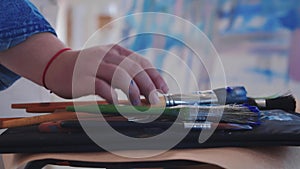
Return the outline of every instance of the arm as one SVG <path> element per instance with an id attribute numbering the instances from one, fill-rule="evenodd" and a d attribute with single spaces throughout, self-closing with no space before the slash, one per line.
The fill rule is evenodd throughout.
<path id="1" fill-rule="evenodd" d="M 47 32 L 56 35 L 55 31 L 52 27 L 47 21 L 39 12 L 37 8 L 31 3 L 27 0 L 1 0 L 0 7 L 0 51 L 4 51 L 21 43 L 31 36 L 38 33 Z M 12 85 L 16 80 L 21 77 L 0 64 L 0 91 L 5 89 Z"/>
<path id="2" fill-rule="evenodd" d="M 118 99 L 114 88 L 120 88 L 128 97 L 133 104 L 140 104 L 140 94 L 144 95 L 151 103 L 157 103 L 159 99 L 157 95 L 152 92 L 157 89 L 164 93 L 168 91 L 167 85 L 159 74 L 147 60 L 140 56 L 132 52 L 117 45 L 109 45 L 105 46 L 98 46 L 80 51 L 66 51 L 53 61 L 48 70 L 45 77 L 45 82 L 48 88 L 61 97 L 68 98 L 78 97 L 91 94 L 96 94 L 111 102 Z M 56 52 L 65 47 L 63 43 L 51 33 L 40 33 L 32 36 L 22 43 L 5 51 L 0 53 L 0 63 L 14 72 L 24 77 L 29 79 L 38 84 L 42 85 L 42 74 L 47 63 Z M 76 63 L 76 76 L 73 76 L 75 65 Z M 75 87 L 76 92 L 72 94 L 72 87 Z M 90 87 L 94 82 L 95 88 Z"/>

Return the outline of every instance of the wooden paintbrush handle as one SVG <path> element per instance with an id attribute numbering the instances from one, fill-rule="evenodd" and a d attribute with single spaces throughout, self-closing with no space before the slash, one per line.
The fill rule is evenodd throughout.
<path id="1" fill-rule="evenodd" d="M 63 108 L 67 106 L 71 106 L 76 102 L 76 104 L 80 104 L 85 105 L 93 104 L 96 102 L 94 101 L 70 101 L 68 102 L 45 102 L 29 103 L 16 103 L 11 105 L 11 108 L 18 109 L 30 108 L 35 107 L 44 107 L 42 108 L 52 107 Z M 98 104 L 107 104 L 107 102 L 105 101 L 97 101 Z"/>
<path id="2" fill-rule="evenodd" d="M 60 120 L 64 120 L 77 119 L 78 117 L 79 116 L 83 118 L 98 118 L 98 115 L 86 113 L 65 112 L 64 112 L 56 112 L 58 113 L 53 113 L 44 115 L 40 115 L 36 116 L 11 119 L 0 121 L 0 127 L 1 129 L 5 128 L 9 128 L 16 127 L 33 125 L 45 122 Z"/>
<path id="3" fill-rule="evenodd" d="M 75 105 L 74 104 L 74 103 L 79 106 L 89 105 L 96 104 L 100 104 L 98 105 L 105 104 L 109 104 L 105 101 L 76 101 L 72 102 L 51 102 L 31 103 L 22 103 L 12 104 L 11 107 L 17 109 L 26 109 L 26 112 L 33 113 L 50 113 L 58 110 L 60 111 L 64 111 L 66 107 Z M 164 97 L 160 97 L 160 104 L 156 105 L 159 106 L 164 106 L 166 102 L 165 101 Z M 130 102 L 127 100 L 119 100 L 119 104 L 130 105 Z M 148 101 L 145 99 L 141 99 L 142 105 L 149 105 Z"/>
<path id="4" fill-rule="evenodd" d="M 4 118 L 0 118 L 0 122 L 3 121 L 11 120 L 15 119 L 24 118 L 22 117 L 8 117 Z"/>

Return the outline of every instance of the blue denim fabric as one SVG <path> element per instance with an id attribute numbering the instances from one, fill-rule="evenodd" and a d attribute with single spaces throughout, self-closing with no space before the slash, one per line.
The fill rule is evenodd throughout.
<path id="1" fill-rule="evenodd" d="M 43 32 L 50 32 L 56 35 L 55 31 L 52 27 L 33 4 L 27 0 L 0 0 L 0 51 L 6 50 L 24 41 L 29 37 L 35 34 Z M 0 90 L 4 90 L 15 82 L 15 81 L 21 77 L 6 68 L 0 64 Z"/>

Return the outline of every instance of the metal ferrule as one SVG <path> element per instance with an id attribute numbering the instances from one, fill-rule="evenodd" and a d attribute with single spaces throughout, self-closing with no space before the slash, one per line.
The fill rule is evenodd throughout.
<path id="1" fill-rule="evenodd" d="M 196 93 L 194 94 L 172 94 L 164 95 L 166 103 L 167 108 L 168 107 L 180 105 L 197 105 L 206 104 L 215 103 L 218 101 L 216 96 L 212 93 Z"/>
<path id="2" fill-rule="evenodd" d="M 266 99 L 255 99 L 255 101 L 259 108 L 260 107 L 266 107 Z"/>

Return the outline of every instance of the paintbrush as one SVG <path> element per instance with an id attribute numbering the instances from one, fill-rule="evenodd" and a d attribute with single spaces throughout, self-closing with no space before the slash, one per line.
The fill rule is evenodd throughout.
<path id="1" fill-rule="evenodd" d="M 108 104 L 106 105 L 97 105 L 75 106 L 68 106 L 65 110 L 73 112 L 77 111 L 80 112 L 96 113 L 100 113 L 104 115 L 118 115 L 135 116 L 139 115 L 168 116 L 172 118 L 178 117 L 182 120 L 193 121 L 205 121 L 209 117 L 220 118 L 224 122 L 236 123 L 247 124 L 252 124 L 256 125 L 260 124 L 260 111 L 254 106 L 233 105 L 229 105 L 199 106 L 192 106 L 184 105 L 186 106 L 163 107 L 159 107 L 139 106 L 117 105 Z"/>
<path id="2" fill-rule="evenodd" d="M 237 86 L 233 87 L 219 88 L 214 90 L 200 91 L 195 92 L 188 94 L 166 94 L 160 97 L 160 103 L 155 106 L 170 107 L 180 105 L 197 105 L 218 104 L 222 105 L 227 104 L 247 104 L 251 106 L 256 106 L 261 109 L 282 109 L 286 111 L 295 111 L 296 107 L 296 103 L 295 99 L 291 94 L 277 95 L 273 97 L 265 97 L 259 98 L 247 97 L 247 93 L 246 89 L 242 86 Z M 101 104 L 108 104 L 104 101 L 96 101 L 94 102 L 90 101 L 82 102 L 50 102 L 44 103 L 12 104 L 12 108 L 26 108 L 26 112 L 35 113 L 52 112 L 58 109 L 64 110 L 66 106 L 78 105 Z M 126 100 L 120 100 L 118 104 L 130 105 L 130 102 Z M 149 105 L 149 103 L 144 99 L 142 99 L 142 105 Z"/>
<path id="3" fill-rule="evenodd" d="M 192 105 L 215 104 L 247 104 L 251 106 L 255 106 L 262 110 L 281 109 L 287 111 L 295 111 L 296 107 L 296 101 L 292 94 L 288 92 L 267 97 L 248 97 L 246 89 L 242 86 L 238 86 L 234 87 L 219 88 L 211 91 L 201 91 L 186 95 L 179 94 L 171 95 L 165 95 L 165 106 L 188 105 Z"/>
<path id="4" fill-rule="evenodd" d="M 192 93 L 186 94 L 165 94 L 160 97 L 160 103 L 154 106 L 162 107 L 167 106 L 165 107 L 170 107 L 180 105 L 193 105 L 216 104 L 231 104 L 233 99 L 240 101 L 246 101 L 246 93 L 245 88 L 241 87 L 232 87 L 230 88 L 222 88 L 214 90 L 200 91 Z M 101 104 L 108 104 L 104 101 L 80 101 L 78 102 L 56 102 L 28 103 L 24 103 L 12 104 L 11 107 L 19 109 L 25 108 L 27 112 L 34 113 L 47 113 L 55 111 L 58 109 L 64 110 L 66 106 L 71 106 L 75 104 L 78 105 Z M 126 100 L 119 100 L 118 102 L 119 104 L 130 105 L 131 103 Z M 142 105 L 150 105 L 146 99 L 141 99 Z"/>
<path id="5" fill-rule="evenodd" d="M 288 93 L 286 93 L 286 94 L 269 97 L 263 98 L 251 98 L 249 97 L 247 101 L 247 104 L 256 106 L 260 109 L 262 110 L 281 109 L 286 111 L 290 111 L 294 112 L 296 108 L 296 101 L 292 94 Z"/>
<path id="6" fill-rule="evenodd" d="M 6 118 L 0 121 L 0 129 L 7 128 L 19 127 L 23 126 L 27 126 L 37 124 L 44 122 L 47 122 L 57 120 L 63 120 L 76 119 L 79 117 L 84 119 L 85 118 L 98 118 L 99 116 L 94 114 L 94 115 L 89 113 L 69 112 L 56 112 L 58 113 L 54 113 L 43 115 L 41 115 L 29 117 L 11 118 Z"/>
<path id="7" fill-rule="evenodd" d="M 244 124 L 226 123 L 199 122 L 186 122 L 158 121 L 147 123 L 138 123 L 131 121 L 116 121 L 108 121 L 109 125 L 116 129 L 123 130 L 134 129 L 132 130 L 141 129 L 154 129 L 152 128 L 167 129 L 171 127 L 169 126 L 175 125 L 181 129 L 204 130 L 208 130 L 214 128 L 218 130 L 230 130 L 232 131 L 251 130 L 252 126 Z M 77 131 L 82 131 L 82 124 L 92 129 L 97 129 L 95 130 L 101 131 L 102 128 L 108 126 L 107 122 L 91 119 L 87 120 L 66 120 L 47 122 L 39 124 L 38 129 L 40 132 L 47 133 L 68 132 Z"/>
<path id="8" fill-rule="evenodd" d="M 149 109 L 149 106 L 139 106 L 115 105 L 106 104 L 102 105 L 98 105 L 72 106 L 68 106 L 67 109 L 70 112 L 58 112 L 49 114 L 30 117 L 6 119 L 6 118 L 0 121 L 0 128 L 8 128 L 24 126 L 32 125 L 41 123 L 46 122 L 58 120 L 67 120 L 80 118 L 81 119 L 93 118 L 98 119 L 99 115 L 96 114 L 100 108 L 102 114 L 105 119 L 109 119 L 121 117 L 124 119 L 123 116 L 120 116 L 119 110 L 132 117 L 142 117 L 154 115 L 160 115 L 162 112 L 164 116 L 178 117 L 182 120 L 195 121 L 204 121 L 208 117 L 218 117 L 222 116 L 221 121 L 225 122 L 229 122 L 245 124 L 258 124 L 259 118 L 260 117 L 259 110 L 257 110 L 252 107 L 248 107 L 235 105 L 217 106 L 196 106 L 174 107 L 153 107 Z M 222 110 L 224 112 L 222 115 Z"/>

